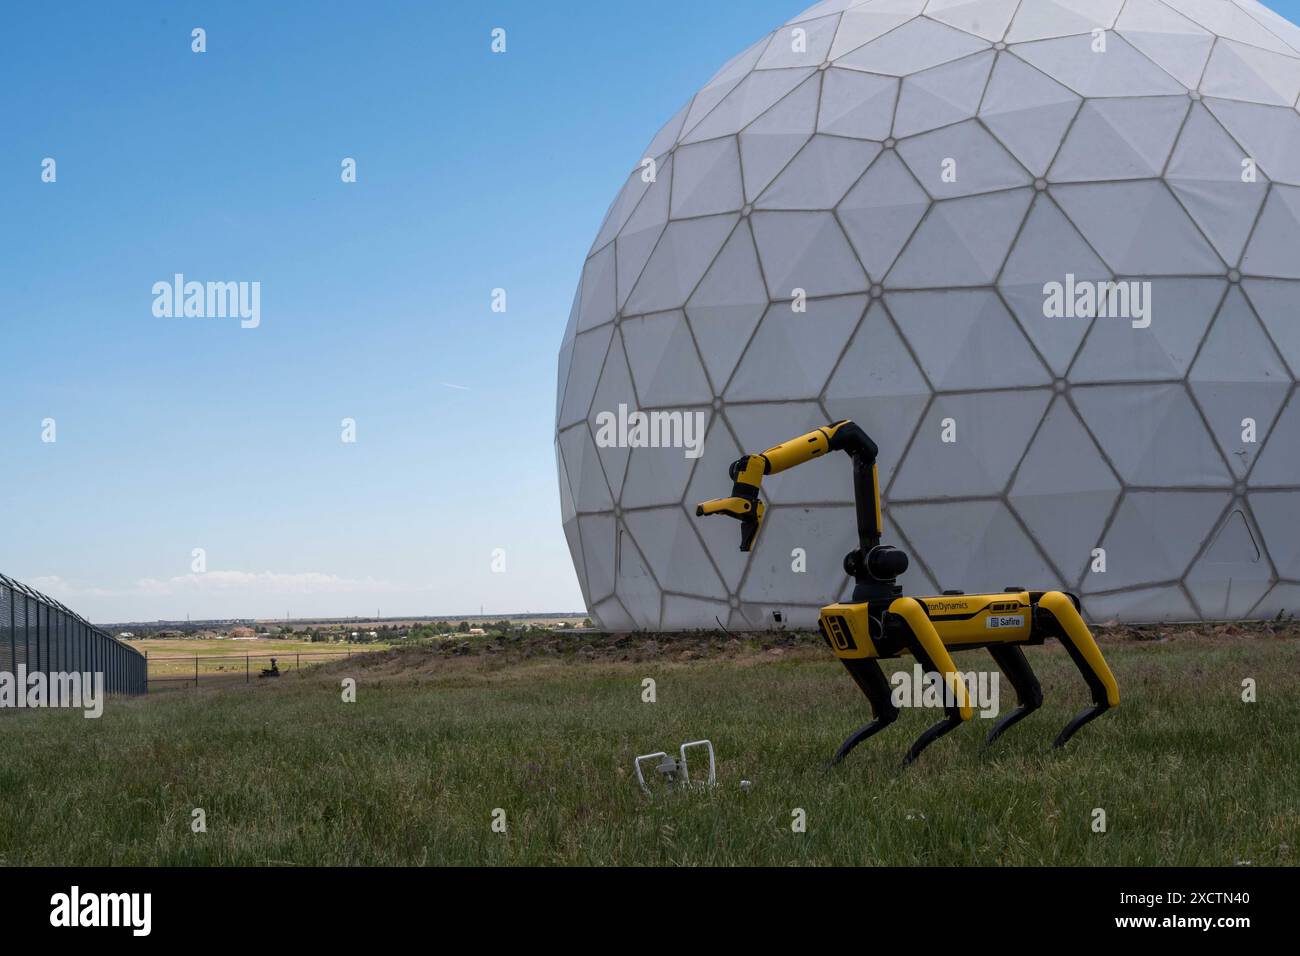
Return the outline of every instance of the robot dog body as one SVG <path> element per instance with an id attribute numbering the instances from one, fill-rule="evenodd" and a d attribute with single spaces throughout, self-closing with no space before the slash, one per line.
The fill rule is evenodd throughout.
<path id="1" fill-rule="evenodd" d="M 1091 690 L 1092 702 L 1059 733 L 1054 746 L 1063 746 L 1082 726 L 1119 703 L 1118 685 L 1079 613 L 1077 597 L 1060 591 L 1036 592 L 1014 587 L 995 594 L 948 593 L 930 597 L 907 597 L 895 581 L 909 566 L 906 553 L 880 543 L 882 530 L 876 445 L 855 423 L 843 420 L 754 455 L 745 456 L 731 465 L 732 496 L 698 504 L 697 516 L 723 514 L 741 522 L 741 551 L 750 551 L 766 510 L 759 495 L 762 479 L 834 451 L 846 451 L 852 457 L 859 547 L 846 556 L 843 567 L 856 580 L 852 601 L 823 607 L 818 624 L 822 635 L 869 701 L 873 719 L 853 733 L 841 746 L 832 761 L 838 763 L 857 745 L 895 721 L 899 713 L 879 661 L 911 654 L 927 673 L 937 674 L 947 688 L 944 719 L 924 732 L 910 747 L 905 763 L 911 763 L 929 744 L 971 718 L 972 710 L 964 682 L 951 657 L 952 652 L 986 647 L 1017 693 L 1018 707 L 1000 719 L 988 735 L 988 743 L 1042 704 L 1041 688 L 1020 647 L 1041 644 L 1050 636 L 1062 642 Z"/>

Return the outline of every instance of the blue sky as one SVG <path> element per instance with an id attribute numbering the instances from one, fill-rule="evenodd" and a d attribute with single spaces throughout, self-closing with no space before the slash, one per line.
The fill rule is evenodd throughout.
<path id="1" fill-rule="evenodd" d="M 447 613 L 580 609 L 581 599 L 561 529 L 552 440 L 556 355 L 583 259 L 606 208 L 652 135 L 725 60 L 792 14 L 790 2 L 580 2 L 561 3 L 87 4 L 15 7 L 0 41 L 0 275 L 4 373 L 0 377 L 1 571 L 45 589 L 96 621 L 212 616 Z M 154 318 L 152 286 L 180 271 L 192 279 L 260 281 L 262 326 L 242 330 L 236 320 Z M 507 54 L 489 52 L 491 28 L 507 30 Z M 190 29 L 207 29 L 208 53 L 191 53 Z M 207 576 L 191 576 L 192 549 L 206 549 Z M 357 159 L 358 182 L 340 182 L 342 158 Z M 508 290 L 508 313 L 489 310 L 494 287 Z M 43 158 L 57 160 L 57 183 L 40 182 Z M 345 417 L 357 420 L 356 444 L 339 440 Z M 506 549 L 506 573 L 492 573 L 492 549 Z M 57 442 L 41 442 L 45 418 L 56 420 Z"/>
<path id="2" fill-rule="evenodd" d="M 44 589 L 97 622 L 223 616 L 446 614 L 580 609 L 581 598 L 560 525 L 552 440 L 556 354 L 583 259 L 606 208 L 652 135 L 723 62 L 806 5 L 786 0 L 571 0 L 557 3 L 443 1 L 414 3 L 168 3 L 24 5 L 9 11 L 0 46 L 0 321 L 4 344 L 0 382 L 0 570 Z M 237 320 L 155 318 L 151 287 L 179 272 L 192 279 L 260 281 L 262 326 L 242 330 Z M 507 30 L 507 54 L 489 52 L 492 28 Z M 206 28 L 208 53 L 191 53 L 190 30 Z M 358 183 L 340 182 L 342 158 L 357 159 Z M 206 549 L 207 575 L 191 575 L 192 549 Z M 505 316 L 489 309 L 495 287 L 509 293 Z M 57 160 L 57 183 L 40 182 L 43 158 Z M 356 419 L 357 442 L 341 442 L 341 419 Z M 491 571 L 493 549 L 505 549 L 506 573 Z M 44 419 L 56 420 L 57 442 L 41 441 Z M 1296 20 L 1300 0 L 1269 4 Z"/>

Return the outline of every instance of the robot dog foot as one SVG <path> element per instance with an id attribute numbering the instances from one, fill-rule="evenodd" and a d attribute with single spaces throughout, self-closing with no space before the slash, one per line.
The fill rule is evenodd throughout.
<path id="1" fill-rule="evenodd" d="M 893 723 L 897 716 L 897 711 L 893 711 L 864 725 L 847 738 L 836 751 L 828 766 L 832 767 L 842 762 L 849 753 L 861 743 Z"/>
<path id="2" fill-rule="evenodd" d="M 1101 715 L 1110 709 L 1109 704 L 1104 702 L 1095 703 L 1082 711 L 1071 720 L 1063 729 L 1054 741 L 1053 748 L 1056 749 L 1064 746 L 1080 728 Z"/>
<path id="3" fill-rule="evenodd" d="M 1031 706 L 1022 704 L 998 720 L 987 736 L 984 744 L 986 748 L 992 745 L 1002 733 L 1037 709 L 1037 705 Z"/>
<path id="4" fill-rule="evenodd" d="M 947 717 L 943 720 L 931 726 L 914 741 L 903 761 L 903 767 L 911 765 L 925 748 L 938 739 L 962 724 L 965 720 L 959 715 Z"/>

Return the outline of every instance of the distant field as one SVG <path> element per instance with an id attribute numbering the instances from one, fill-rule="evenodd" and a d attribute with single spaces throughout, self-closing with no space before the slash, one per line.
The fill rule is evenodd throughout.
<path id="1" fill-rule="evenodd" d="M 277 666 L 283 670 L 320 663 L 331 659 L 326 654 L 340 656 L 388 649 L 391 645 L 381 642 L 366 644 L 325 643 L 273 638 L 249 640 L 177 639 L 141 639 L 124 642 L 149 658 L 149 674 L 151 678 L 192 676 L 195 672 L 195 657 L 199 656 L 198 665 L 199 678 L 234 675 L 242 678 L 247 670 L 254 678 L 263 667 L 269 667 L 268 655 L 277 655 Z M 158 686 L 167 687 L 181 682 L 169 682 Z"/>
<path id="2" fill-rule="evenodd" d="M 815 643 L 759 644 L 717 636 L 693 642 L 593 639 L 588 644 L 484 642 L 362 656 L 264 682 L 112 701 L 99 721 L 65 711 L 0 714 L 0 862 L 15 864 L 803 864 L 1294 865 L 1300 861 L 1300 641 L 1293 637 L 1202 637 L 1103 644 L 1124 694 L 1122 706 L 1084 729 L 1064 752 L 1049 749 L 1054 735 L 1087 698 L 1082 681 L 1057 645 L 1026 650 L 1044 686 L 1046 705 L 985 752 L 980 745 L 989 722 L 978 719 L 933 745 L 911 769 L 898 766 L 908 744 L 936 715 L 911 711 L 832 771 L 824 763 L 842 738 L 867 717 L 865 701 L 839 665 Z M 719 757 L 717 789 L 643 796 L 632 779 L 632 757 L 698 737 L 712 738 Z M 358 702 L 342 703 L 340 680 L 357 678 Z M 1240 701 L 1244 678 L 1258 681 L 1258 704 Z M 645 676 L 657 680 L 657 704 L 640 700 Z M 190 832 L 192 809 L 205 809 L 207 833 Z M 1096 807 L 1107 812 L 1106 833 L 1091 830 Z M 965 668 L 988 667 L 979 653 L 958 658 Z M 506 834 L 490 829 L 497 808 L 505 810 Z M 790 830 L 794 811 L 806 813 L 806 833 Z"/>
<path id="3" fill-rule="evenodd" d="M 565 622 L 574 627 L 580 626 L 586 617 L 583 613 L 574 614 L 540 615 L 499 614 L 495 615 L 468 615 L 461 617 L 430 619 L 418 618 L 349 619 L 345 621 L 337 619 L 300 619 L 286 622 L 282 619 L 257 620 L 257 625 L 272 629 L 287 624 L 297 631 L 325 626 L 340 625 L 351 630 L 375 630 L 382 626 L 395 627 L 427 627 L 440 622 L 454 626 L 464 621 L 472 626 L 492 625 L 504 619 L 518 626 L 553 627 Z"/>

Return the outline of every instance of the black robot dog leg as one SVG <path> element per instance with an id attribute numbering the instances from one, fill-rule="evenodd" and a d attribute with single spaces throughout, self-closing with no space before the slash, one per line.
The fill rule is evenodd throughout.
<path id="1" fill-rule="evenodd" d="M 846 739 L 838 749 L 830 763 L 831 767 L 838 764 L 858 745 L 894 722 L 899 715 L 899 709 L 892 703 L 889 682 L 878 662 L 873 659 L 846 659 L 842 662 L 869 702 L 872 710 L 873 720 L 862 726 Z"/>
<path id="2" fill-rule="evenodd" d="M 989 746 L 1005 731 L 1041 706 L 1043 699 L 1040 685 L 1020 647 L 1015 645 L 995 645 L 988 648 L 992 657 L 1017 693 L 1017 707 L 998 721 L 987 736 L 985 747 Z"/>

